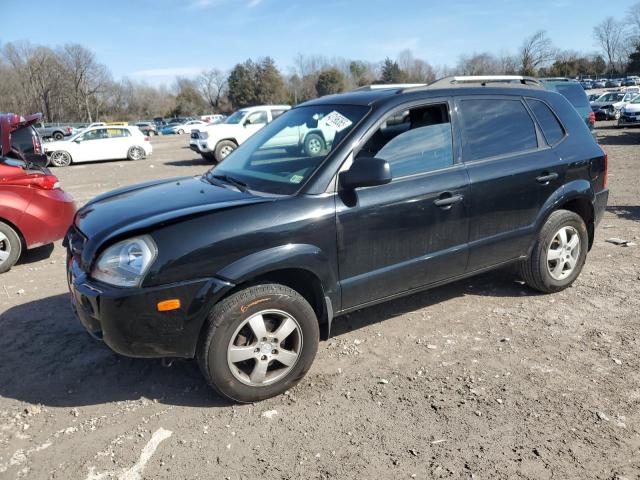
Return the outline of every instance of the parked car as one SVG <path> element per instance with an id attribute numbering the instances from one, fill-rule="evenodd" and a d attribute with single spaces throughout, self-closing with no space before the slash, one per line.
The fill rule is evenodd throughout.
<path id="1" fill-rule="evenodd" d="M 542 292 L 557 292 L 570 286 L 580 274 L 607 203 L 607 157 L 567 98 L 536 85 L 462 84 L 449 77 L 426 87 L 366 90 L 318 98 L 291 109 L 244 141 L 230 157 L 200 177 L 188 176 L 126 187 L 97 197 L 80 210 L 65 240 L 69 255 L 68 272 L 72 303 L 83 326 L 119 354 L 142 357 L 196 357 L 207 380 L 223 395 L 239 402 L 254 402 L 282 393 L 296 384 L 312 366 L 322 327 L 327 335 L 336 317 L 386 300 L 511 264 L 516 265 L 527 285 Z M 291 128 L 316 128 L 332 131 L 334 140 L 319 156 L 301 154 L 292 135 L 290 148 L 273 147 Z"/>
<path id="2" fill-rule="evenodd" d="M 610 79 L 606 81 L 605 86 L 607 88 L 618 88 L 622 86 L 622 84 L 621 80 L 617 79 Z"/>
<path id="3" fill-rule="evenodd" d="M 170 123 L 162 128 L 161 131 L 162 135 L 174 134 L 183 135 L 181 134 L 189 133 L 193 130 L 207 125 L 207 123 L 200 120 L 189 120 L 182 123 Z"/>
<path id="4" fill-rule="evenodd" d="M 44 152 L 42 139 L 33 124 L 41 118 L 41 114 L 35 114 L 26 117 L 15 120 L 16 116 L 13 116 L 14 121 L 19 121 L 20 128 L 16 128 L 12 130 L 10 139 L 11 147 L 11 153 L 7 154 L 11 157 L 25 161 L 30 167 L 35 166 L 44 167 L 48 167 L 48 159 Z M 0 114 L 1 116 L 8 114 Z"/>
<path id="5" fill-rule="evenodd" d="M 640 126 L 640 96 L 638 96 L 632 100 L 622 107 L 620 115 L 618 120 L 617 127 L 636 126 Z"/>
<path id="6" fill-rule="evenodd" d="M 597 120 L 609 120 L 618 119 L 620 116 L 620 112 L 624 105 L 638 96 L 638 93 L 632 92 L 628 93 L 620 92 L 607 92 L 597 99 L 591 102 L 591 107 Z"/>
<path id="7" fill-rule="evenodd" d="M 558 92 L 565 97 L 569 101 L 582 117 L 586 124 L 590 129 L 594 128 L 596 119 L 586 94 L 580 84 L 574 81 L 560 80 L 542 80 L 541 83 L 546 89 Z"/>
<path id="8" fill-rule="evenodd" d="M 143 134 L 137 126 L 107 126 L 89 128 L 64 141 L 52 142 L 45 145 L 45 151 L 52 165 L 58 167 L 64 167 L 76 163 L 101 160 L 116 160 L 121 159 L 140 160 L 152 154 L 152 147 L 148 137 Z"/>
<path id="9" fill-rule="evenodd" d="M 602 80 L 594 80 L 593 83 L 593 87 L 594 89 L 599 88 L 606 88 L 606 81 Z"/>
<path id="10" fill-rule="evenodd" d="M 59 125 L 47 125 L 41 122 L 38 122 L 33 125 L 37 131 L 41 138 L 46 139 L 52 138 L 56 140 L 62 140 L 65 136 L 69 136 L 73 134 L 73 129 L 71 126 Z"/>
<path id="11" fill-rule="evenodd" d="M 223 160 L 252 135 L 261 129 L 273 120 L 291 108 L 289 105 L 265 105 L 246 108 L 239 110 L 226 119 L 224 123 L 210 125 L 199 128 L 191 134 L 190 148 L 200 154 L 205 160 L 219 162 Z"/>
<path id="12" fill-rule="evenodd" d="M 593 88 L 593 83 L 589 80 L 584 80 L 580 82 L 580 84 L 584 90 L 588 90 Z"/>
<path id="13" fill-rule="evenodd" d="M 138 122 L 134 124 L 142 131 L 144 135 L 150 136 L 152 135 L 157 136 L 158 134 L 157 128 L 154 122 Z"/>
<path id="14" fill-rule="evenodd" d="M 33 124 L 40 118 L 40 114 L 25 118 L 12 114 L 1 114 L 0 119 L 0 273 L 8 271 L 18 260 L 24 250 L 51 243 L 63 238 L 73 219 L 76 209 L 72 197 L 61 189 L 58 179 L 45 167 L 25 158 L 22 152 L 14 145 L 24 129 L 27 133 L 27 137 L 33 139 Z"/>
<path id="15" fill-rule="evenodd" d="M 587 98 L 590 103 L 593 101 L 594 101 L 603 95 L 602 91 L 597 93 L 592 93 L 588 95 L 587 94 Z"/>
<path id="16" fill-rule="evenodd" d="M 219 123 L 223 121 L 226 117 L 225 115 L 219 114 L 210 114 L 208 115 L 204 115 L 200 116 L 200 120 L 201 120 L 208 123 Z"/>

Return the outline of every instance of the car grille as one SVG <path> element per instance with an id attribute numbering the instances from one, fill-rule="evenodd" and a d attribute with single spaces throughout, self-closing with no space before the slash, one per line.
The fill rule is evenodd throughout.
<path id="1" fill-rule="evenodd" d="M 192 131 L 191 134 L 191 138 L 196 139 L 198 139 L 199 138 L 198 131 Z"/>

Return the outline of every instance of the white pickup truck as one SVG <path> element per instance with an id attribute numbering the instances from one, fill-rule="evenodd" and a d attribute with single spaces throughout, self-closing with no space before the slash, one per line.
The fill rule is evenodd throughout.
<path id="1" fill-rule="evenodd" d="M 267 105 L 245 108 L 237 111 L 229 117 L 222 123 L 204 126 L 192 131 L 189 148 L 201 154 L 204 159 L 211 161 L 220 162 L 252 135 L 276 118 L 291 108 L 287 105 Z"/>

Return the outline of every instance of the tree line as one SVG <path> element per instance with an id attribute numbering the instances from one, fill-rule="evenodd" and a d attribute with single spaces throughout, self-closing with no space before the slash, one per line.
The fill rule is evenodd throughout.
<path id="1" fill-rule="evenodd" d="M 279 70 L 272 57 L 250 59 L 236 65 L 228 72 L 215 68 L 201 72 L 196 78 L 177 77 L 171 86 L 153 86 L 127 78 L 115 80 L 105 65 L 101 64 L 91 51 L 79 44 L 69 44 L 55 48 L 23 42 L 6 43 L 0 51 L 0 111 L 25 114 L 40 111 L 48 122 L 62 121 L 131 120 L 225 112 L 252 105 L 281 103 L 296 104 L 316 97 L 350 90 L 374 83 L 429 83 L 442 76 L 461 75 L 520 74 L 534 76 L 561 76 L 565 77 L 640 74 L 640 1 L 629 7 L 624 18 L 607 17 L 593 28 L 593 39 L 598 50 L 589 54 L 556 48 L 545 31 L 538 31 L 525 38 L 515 53 L 504 52 L 497 54 L 489 52 L 462 54 L 454 66 L 434 66 L 405 49 L 395 57 L 374 62 L 319 55 L 296 55 L 286 74 Z"/>

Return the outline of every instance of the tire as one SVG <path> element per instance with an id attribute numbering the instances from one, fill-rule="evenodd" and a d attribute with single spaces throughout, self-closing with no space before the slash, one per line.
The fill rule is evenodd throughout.
<path id="1" fill-rule="evenodd" d="M 131 147 L 130 147 L 127 153 L 127 158 L 132 161 L 143 160 L 146 156 L 145 150 L 142 147 L 138 146 L 133 146 Z"/>
<path id="2" fill-rule="evenodd" d="M 215 161 L 219 163 L 221 162 L 239 146 L 236 143 L 230 140 L 221 140 L 216 146 L 214 153 Z"/>
<path id="3" fill-rule="evenodd" d="M 280 394 L 297 384 L 309 369 L 315 357 L 319 340 L 319 326 L 314 310 L 300 294 L 288 287 L 277 284 L 260 284 L 239 291 L 224 299 L 213 308 L 201 335 L 197 353 L 197 359 L 204 376 L 211 386 L 225 397 L 236 402 L 246 403 L 263 400 Z M 286 324 L 284 338 L 274 339 L 279 327 Z M 233 361 L 233 348 L 238 356 Z"/>
<path id="4" fill-rule="evenodd" d="M 0 274 L 9 271 L 15 264 L 21 255 L 22 247 L 22 243 L 16 231 L 10 226 L 4 222 L 0 222 Z"/>
<path id="5" fill-rule="evenodd" d="M 180 129 L 177 131 L 178 136 L 179 135 L 183 135 L 185 133 L 184 130 Z"/>
<path id="6" fill-rule="evenodd" d="M 557 210 L 550 215 L 539 233 L 532 251 L 530 257 L 520 265 L 520 273 L 526 284 L 532 288 L 545 293 L 551 293 L 560 291 L 570 286 L 579 275 L 585 262 L 588 249 L 588 238 L 587 227 L 581 217 L 573 212 L 565 210 Z M 563 245 L 561 231 L 564 231 L 565 242 Z M 577 246 L 571 247 L 572 242 L 578 242 Z M 560 257 L 556 260 L 550 257 L 550 255 Z"/>
<path id="7" fill-rule="evenodd" d="M 324 139 L 321 135 L 315 133 L 311 133 L 306 136 L 304 143 L 304 153 L 308 156 L 314 157 L 322 155 L 323 152 L 326 146 Z"/>
<path id="8" fill-rule="evenodd" d="M 50 156 L 50 161 L 52 166 L 59 167 L 66 167 L 72 164 L 72 157 L 68 152 L 60 150 L 61 151 L 54 151 Z"/>
<path id="9" fill-rule="evenodd" d="M 62 132 L 56 131 L 58 132 L 54 132 L 52 136 L 56 141 L 62 140 L 64 138 L 64 134 Z"/>

